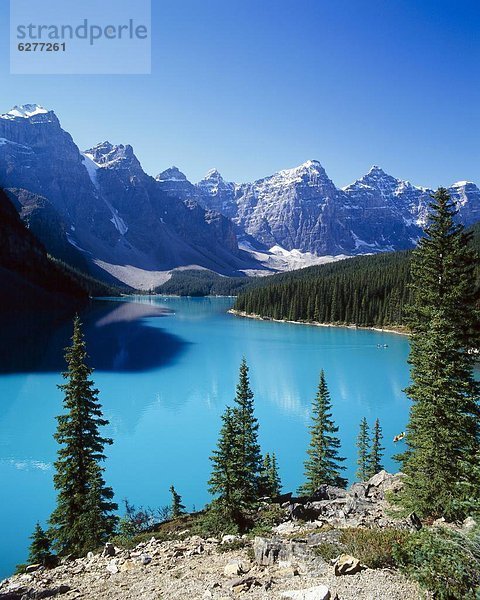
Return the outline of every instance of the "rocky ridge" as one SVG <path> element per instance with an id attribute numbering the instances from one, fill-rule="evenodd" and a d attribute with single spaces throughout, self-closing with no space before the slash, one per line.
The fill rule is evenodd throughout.
<path id="1" fill-rule="evenodd" d="M 63 130 L 55 113 L 34 105 L 24 105 L 0 116 L 0 185 L 19 198 L 43 198 L 42 203 L 36 201 L 35 222 L 38 229 L 48 233 L 53 210 L 60 234 L 45 235 L 43 243 L 58 258 L 69 261 L 71 252 L 59 243 L 59 236 L 64 235 L 67 244 L 76 251 L 94 274 L 136 286 L 139 271 L 144 273 L 144 279 L 149 285 L 157 279 L 163 280 L 165 272 L 177 267 L 196 266 L 228 275 L 238 274 L 241 269 L 260 266 L 256 260 L 239 250 L 234 226 L 229 219 L 209 208 L 205 209 L 194 200 L 171 197 L 162 190 L 160 184 L 144 172 L 130 145 L 100 143 L 82 154 L 69 133 Z"/>

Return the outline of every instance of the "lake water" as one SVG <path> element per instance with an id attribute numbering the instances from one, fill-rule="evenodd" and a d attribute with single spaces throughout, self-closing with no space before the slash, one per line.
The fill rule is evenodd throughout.
<path id="1" fill-rule="evenodd" d="M 402 391 L 408 382 L 408 339 L 404 336 L 364 330 L 304 326 L 238 318 L 226 313 L 234 300 L 227 298 L 182 298 L 138 297 L 123 301 L 99 301 L 83 315 L 92 365 L 96 368 L 94 378 L 109 426 L 103 432 L 116 440 L 108 450 L 106 478 L 115 491 L 119 505 L 125 497 L 135 504 L 156 508 L 170 503 L 169 486 L 174 483 L 188 509 L 200 508 L 208 501 L 207 482 L 210 471 L 209 456 L 216 444 L 222 410 L 233 401 L 241 356 L 245 356 L 249 364 L 263 451 L 277 453 L 284 491 L 295 490 L 302 481 L 303 463 L 308 442 L 309 408 L 316 391 L 320 368 L 324 369 L 332 397 L 334 418 L 339 427 L 350 480 L 354 478 L 356 455 L 355 443 L 360 420 L 365 415 L 371 425 L 378 416 L 384 429 L 385 467 L 390 470 L 397 468 L 390 456 L 400 449 L 391 439 L 404 429 L 408 416 L 409 403 Z M 29 537 L 38 519 L 44 526 L 56 500 L 52 482 L 56 445 L 52 437 L 56 426 L 55 416 L 62 412 L 62 396 L 56 385 L 62 382 L 63 351 L 71 334 L 71 323 L 34 332 L 20 333 L 18 322 L 0 329 L 0 578 L 9 575 L 16 564 L 26 560 Z"/>

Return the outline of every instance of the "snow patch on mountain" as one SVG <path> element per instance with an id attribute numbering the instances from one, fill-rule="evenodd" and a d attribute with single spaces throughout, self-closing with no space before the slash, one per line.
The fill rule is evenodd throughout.
<path id="1" fill-rule="evenodd" d="M 313 253 L 307 252 L 303 252 L 297 249 L 288 250 L 278 245 L 273 246 L 267 251 L 261 251 L 257 250 L 247 241 L 243 241 L 239 243 L 239 247 L 250 254 L 264 266 L 267 270 L 244 270 L 244 273 L 249 276 L 263 276 L 271 274 L 272 271 L 289 271 L 301 269 L 316 265 L 332 262 L 349 258 L 347 255 L 335 255 L 319 256 Z"/>
<path id="2" fill-rule="evenodd" d="M 94 162 L 92 154 L 85 153 L 81 153 L 82 160 L 90 178 L 95 187 L 98 188 L 97 173 L 99 166 Z"/>
<path id="3" fill-rule="evenodd" d="M 66 232 L 66 236 L 69 243 L 74 247 L 81 252 L 86 254 L 90 254 L 91 253 L 81 247 L 78 243 L 69 232 Z M 74 232 L 74 227 L 73 230 Z"/>
<path id="4" fill-rule="evenodd" d="M 36 115 L 41 114 L 47 114 L 49 111 L 42 107 L 36 104 L 27 104 L 23 105 L 18 105 L 14 106 L 11 110 L 4 114 L 0 115 L 0 118 L 4 119 L 25 118 L 29 118 Z"/>

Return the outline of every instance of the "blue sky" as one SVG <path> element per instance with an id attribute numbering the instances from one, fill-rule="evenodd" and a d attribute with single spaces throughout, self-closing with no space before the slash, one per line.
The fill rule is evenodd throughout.
<path id="1" fill-rule="evenodd" d="M 456 0 L 294 0 L 153 0 L 153 50 L 151 75 L 34 76 L 8 75 L 8 0 L 0 0 L 0 113 L 19 103 L 36 102 L 54 110 L 81 150 L 104 140 L 132 144 L 145 170 L 153 175 L 175 163 L 194 182 L 214 166 L 229 180 L 250 181 L 314 158 L 319 160 L 337 185 L 344 186 L 366 172 L 372 164 L 380 164 L 387 172 L 421 185 L 438 186 L 465 179 L 480 182 L 480 2 Z"/>

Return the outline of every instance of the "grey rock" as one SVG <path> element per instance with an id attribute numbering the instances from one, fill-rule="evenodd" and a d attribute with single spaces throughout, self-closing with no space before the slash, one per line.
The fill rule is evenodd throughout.
<path id="1" fill-rule="evenodd" d="M 6 141 L 0 144 L 0 186 L 11 189 L 19 199 L 19 210 L 34 222 L 48 250 L 57 257 L 72 262 L 72 256 L 87 265 L 93 273 L 104 278 L 127 277 L 114 266 L 128 265 L 148 271 L 161 271 L 187 265 L 197 265 L 225 274 L 237 274 L 239 269 L 260 266 L 253 258 L 239 252 L 234 224 L 215 210 L 202 208 L 194 198 L 185 199 L 170 196 L 162 187 L 162 182 L 155 180 L 144 172 L 130 145 L 101 143 L 82 154 L 69 134 L 61 128 L 59 120 L 51 110 L 31 116 L 0 115 L 0 137 Z M 107 271 L 102 270 L 94 261 L 101 261 Z"/>
<path id="2" fill-rule="evenodd" d="M 265 566 L 270 566 L 279 562 L 291 562 L 295 559 L 302 558 L 309 555 L 309 550 L 305 542 L 287 541 L 277 538 L 268 539 L 256 536 L 254 540 L 253 548 L 255 560 L 258 565 Z"/>
<path id="3" fill-rule="evenodd" d="M 331 596 L 330 592 L 327 586 L 321 585 L 301 590 L 296 590 L 286 591 L 281 594 L 281 597 L 292 600 L 330 600 Z"/>
<path id="4" fill-rule="evenodd" d="M 277 244 L 288 250 L 298 249 L 320 255 L 333 254 L 353 255 L 414 247 L 421 233 L 421 228 L 425 223 L 432 190 L 418 187 L 389 175 L 376 165 L 366 175 L 342 189 L 336 188 L 318 161 L 311 160 L 295 168 L 282 171 L 253 183 L 237 184 L 225 182 L 217 172 L 212 171 L 197 186 L 200 202 L 206 207 L 212 208 L 233 219 L 242 230 L 269 248 Z M 459 220 L 467 226 L 480 220 L 480 190 L 472 182 L 460 182 L 448 188 L 459 209 Z"/>

